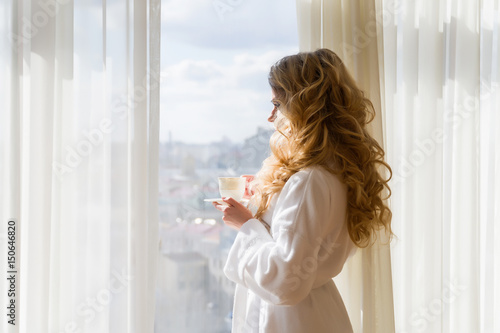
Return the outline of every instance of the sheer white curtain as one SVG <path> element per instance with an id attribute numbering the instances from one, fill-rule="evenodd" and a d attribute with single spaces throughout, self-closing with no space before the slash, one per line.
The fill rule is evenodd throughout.
<path id="1" fill-rule="evenodd" d="M 370 14 L 380 8 L 380 3 L 373 1 L 362 1 L 297 0 L 297 7 L 300 51 L 309 51 L 324 47 L 334 51 L 342 58 L 360 86 L 371 100 L 376 110 L 377 115 L 370 128 L 372 134 L 380 144 L 384 144 L 382 123 L 383 119 L 381 93 L 384 83 L 379 71 L 379 56 L 383 54 L 381 39 L 376 38 L 380 28 Z M 394 332 L 394 317 L 390 249 L 387 238 L 384 234 L 380 234 L 375 245 L 369 248 L 359 250 L 346 264 L 341 274 L 334 279 L 343 297 L 355 332 L 376 332 L 385 333 Z M 369 35 L 360 32 L 360 27 L 369 29 Z"/>
<path id="2" fill-rule="evenodd" d="M 500 121 L 500 61 L 499 46 L 500 2 L 496 0 L 470 0 L 444 1 L 412 1 L 384 2 L 383 25 L 387 144 L 389 160 L 395 172 L 392 203 L 395 233 L 399 236 L 392 248 L 397 332 L 500 332 L 500 218 L 499 214 L 500 200 L 500 138 L 498 128 Z"/>
<path id="3" fill-rule="evenodd" d="M 341 0 L 298 1 L 299 32 L 303 50 L 327 46 L 343 56 L 372 100 L 377 100 L 375 76 L 379 75 L 381 112 L 384 131 L 384 144 L 389 162 L 393 168 L 392 192 L 393 227 L 397 237 L 391 245 L 396 332 L 500 332 L 499 308 L 500 304 L 500 212 L 500 176 L 500 135 L 497 128 L 500 123 L 500 4 L 499 0 L 419 1 L 377 0 L 359 3 Z M 358 326 L 357 309 L 351 305 L 352 287 L 343 289 L 352 318 Z M 351 262 L 343 274 L 349 276 L 353 270 Z M 375 295 L 385 291 L 367 289 Z M 365 325 L 362 331 L 373 328 Z M 355 331 L 362 332 L 357 325 Z M 370 84 L 366 85 L 367 74 Z"/>
<path id="4" fill-rule="evenodd" d="M 0 235 L 2 278 L 0 282 L 0 304 L 15 302 L 15 325 L 8 324 L 7 310 L 3 305 L 0 332 L 153 332 L 156 259 L 158 249 L 157 216 L 158 117 L 160 0 L 50 1 L 10 1 L 0 2 L 0 189 Z M 15 245 L 15 263 L 8 268 L 7 248 Z M 14 245 L 7 228 L 10 220 L 16 223 Z M 12 281 L 6 280 L 7 270 L 14 271 Z M 13 287 L 16 296 L 7 293 Z"/>

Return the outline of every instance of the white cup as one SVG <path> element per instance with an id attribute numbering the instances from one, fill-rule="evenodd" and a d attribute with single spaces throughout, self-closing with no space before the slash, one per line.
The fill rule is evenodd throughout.
<path id="1" fill-rule="evenodd" d="M 231 197 L 237 201 L 241 201 L 245 192 L 246 179 L 242 177 L 219 177 L 219 191 L 222 197 Z"/>

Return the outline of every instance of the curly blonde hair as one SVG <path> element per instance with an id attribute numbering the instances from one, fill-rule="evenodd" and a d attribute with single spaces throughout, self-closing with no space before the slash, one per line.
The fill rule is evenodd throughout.
<path id="1" fill-rule="evenodd" d="M 272 135 L 270 143 L 271 155 L 264 161 L 263 166 L 257 175 L 256 193 L 252 199 L 257 207 L 256 218 L 260 219 L 269 206 L 271 198 L 281 190 L 290 177 L 298 171 L 307 167 L 319 165 L 336 175 L 347 185 L 347 224 L 350 237 L 359 248 L 371 245 L 376 236 L 376 231 L 384 228 L 392 237 L 391 222 L 392 213 L 384 201 L 391 193 L 388 183 L 392 175 L 391 167 L 384 161 L 384 150 L 367 132 L 366 125 L 373 120 L 375 113 L 372 103 L 357 86 L 341 60 L 335 53 L 327 49 L 320 49 L 314 52 L 305 52 L 283 58 L 271 67 L 269 75 L 269 83 L 276 97 L 273 103 L 278 103 L 281 114 L 275 122 L 276 132 Z M 389 175 L 387 179 L 382 178 L 380 167 L 385 168 Z M 387 197 L 382 197 L 384 191 Z"/>

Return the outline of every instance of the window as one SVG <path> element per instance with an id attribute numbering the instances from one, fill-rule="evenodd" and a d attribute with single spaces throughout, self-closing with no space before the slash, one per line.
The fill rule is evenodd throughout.
<path id="1" fill-rule="evenodd" d="M 259 1 L 197 1 L 163 0 L 162 5 L 162 64 L 160 154 L 160 228 L 161 248 L 157 290 L 155 332 L 230 332 L 234 286 L 222 272 L 227 255 L 236 233 L 223 224 L 220 213 L 203 199 L 219 197 L 217 177 L 256 173 L 268 152 L 269 138 L 273 130 L 267 119 L 272 109 L 270 89 L 267 82 L 269 67 L 281 57 L 298 52 L 294 2 L 280 0 L 271 2 Z"/>

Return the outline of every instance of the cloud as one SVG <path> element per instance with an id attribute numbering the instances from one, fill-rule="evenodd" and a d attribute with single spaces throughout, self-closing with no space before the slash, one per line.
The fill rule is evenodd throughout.
<path id="1" fill-rule="evenodd" d="M 160 138 L 167 141 L 170 132 L 174 140 L 189 142 L 207 142 L 218 141 L 223 137 L 227 137 L 233 141 L 240 141 L 256 133 L 258 126 L 269 126 L 267 118 L 271 110 L 271 95 L 267 80 L 269 68 L 276 61 L 284 56 L 298 51 L 295 2 L 287 0 L 162 0 L 162 72 L 167 75 L 162 84 L 161 98 L 162 124 Z M 216 6 L 222 6 L 226 10 L 222 12 Z"/>
<path id="2" fill-rule="evenodd" d="M 163 141 L 167 140 L 171 132 L 174 140 L 196 143 L 219 141 L 224 136 L 236 142 L 255 134 L 259 126 L 271 126 L 267 122 L 267 118 L 272 108 L 270 101 L 271 93 L 267 81 L 267 77 L 270 66 L 277 60 L 286 54 L 282 51 L 270 51 L 260 55 L 253 55 L 246 53 L 239 53 L 233 57 L 230 62 L 222 64 L 214 60 L 198 60 L 186 59 L 163 69 L 166 76 L 162 84 L 161 99 L 162 121 L 161 133 Z"/>
<path id="3" fill-rule="evenodd" d="M 199 47 L 233 49 L 264 47 L 268 46 L 277 47 L 288 46 L 297 44 L 296 10 L 294 1 L 284 0 L 279 1 L 255 0 L 163 0 L 162 5 L 162 23 L 163 29 L 162 33 L 166 35 L 168 39 L 195 45 Z"/>

